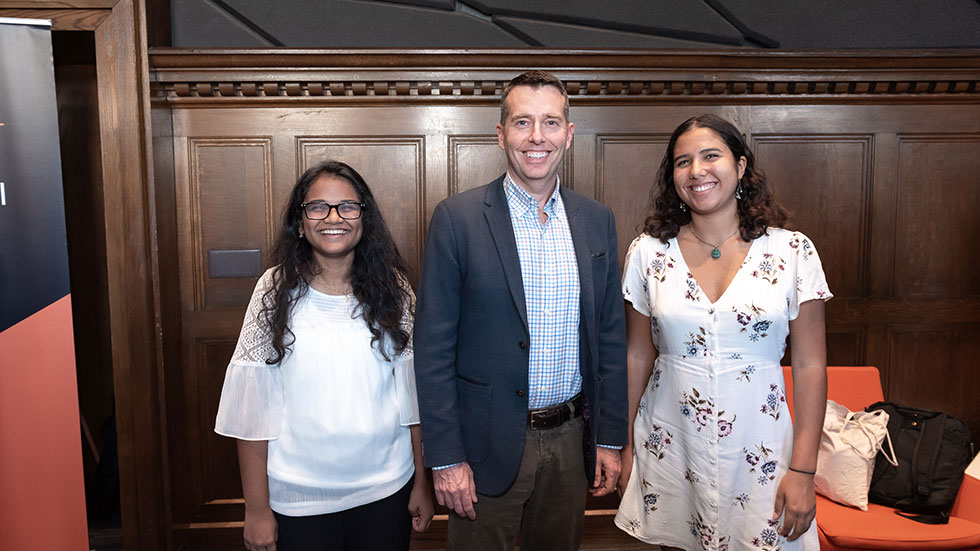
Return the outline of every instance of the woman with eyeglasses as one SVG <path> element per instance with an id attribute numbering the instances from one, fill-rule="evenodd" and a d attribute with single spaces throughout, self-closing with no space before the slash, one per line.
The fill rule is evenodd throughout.
<path id="1" fill-rule="evenodd" d="M 411 341 L 414 295 L 406 279 L 407 267 L 398 252 L 372 194 L 360 174 L 344 163 L 329 161 L 308 169 L 293 188 L 272 253 L 273 266 L 259 279 L 249 304 L 236 350 L 227 369 L 215 429 L 220 434 L 236 438 L 246 508 L 244 530 L 245 548 L 251 551 L 327 549 L 408 550 L 411 530 L 425 531 L 433 515 L 431 485 L 422 463 Z"/>

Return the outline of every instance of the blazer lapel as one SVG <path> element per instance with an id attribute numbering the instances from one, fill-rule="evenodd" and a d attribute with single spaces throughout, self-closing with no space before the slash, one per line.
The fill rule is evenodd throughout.
<path id="1" fill-rule="evenodd" d="M 594 325 L 595 321 L 594 311 L 595 305 L 591 255 L 588 244 L 588 223 L 580 208 L 578 197 L 573 194 L 565 193 L 563 188 L 561 193 L 566 210 L 571 235 L 574 247 L 580 279 L 580 310 L 586 336 L 589 337 L 596 334 Z M 591 342 L 591 338 L 587 338 L 586 342 Z"/>
<path id="2" fill-rule="evenodd" d="M 525 296 L 518 252 L 508 206 L 503 188 L 503 177 L 496 179 L 488 188 L 485 198 L 486 208 L 484 212 L 497 253 L 500 259 L 503 270 L 512 298 L 524 324 L 525 329 L 529 331 Z"/>

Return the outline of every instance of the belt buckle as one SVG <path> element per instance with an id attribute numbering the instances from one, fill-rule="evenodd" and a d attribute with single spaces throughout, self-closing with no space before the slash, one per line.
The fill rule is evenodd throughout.
<path id="1" fill-rule="evenodd" d="M 530 413 L 529 426 L 532 430 L 537 429 L 544 429 L 553 428 L 561 425 L 571 417 L 569 416 L 563 419 L 563 414 L 570 413 L 570 409 L 566 403 L 539 411 Z"/>

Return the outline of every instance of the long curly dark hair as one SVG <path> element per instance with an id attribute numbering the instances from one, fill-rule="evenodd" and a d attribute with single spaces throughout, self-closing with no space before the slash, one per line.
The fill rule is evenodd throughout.
<path id="1" fill-rule="evenodd" d="M 275 357 L 266 360 L 269 365 L 280 362 L 296 339 L 289 327 L 290 312 L 307 290 L 311 280 L 320 270 L 309 242 L 298 234 L 304 215 L 300 206 L 313 183 L 322 176 L 338 177 L 350 183 L 364 206 L 360 220 L 363 228 L 361 239 L 355 247 L 349 277 L 353 294 L 359 302 L 359 312 L 372 334 L 372 344 L 390 361 L 389 344 L 396 354 L 408 347 L 410 335 L 401 323 L 405 309 L 411 307 L 406 264 L 398 251 L 371 191 L 360 174 L 343 162 L 327 161 L 308 169 L 293 187 L 271 255 L 273 284 L 263 297 L 262 320 L 271 331 Z"/>
<path id="2" fill-rule="evenodd" d="M 652 189 L 648 215 L 644 223 L 644 232 L 665 242 L 677 235 L 681 227 L 691 221 L 690 211 L 681 209 L 682 203 L 677 193 L 673 179 L 674 151 L 676 143 L 680 136 L 694 128 L 707 128 L 716 132 L 732 153 L 736 162 L 741 157 L 745 157 L 746 165 L 742 180 L 742 198 L 737 201 L 740 236 L 746 243 L 765 234 L 767 227 L 783 227 L 788 217 L 787 210 L 776 202 L 768 186 L 764 172 L 755 165 L 755 159 L 742 134 L 731 122 L 711 114 L 705 114 L 686 120 L 676 128 L 670 139 L 658 172 L 656 184 Z"/>

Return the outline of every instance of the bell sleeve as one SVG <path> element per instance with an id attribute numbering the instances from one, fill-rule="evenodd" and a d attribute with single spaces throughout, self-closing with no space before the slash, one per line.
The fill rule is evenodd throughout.
<path id="1" fill-rule="evenodd" d="M 408 345 L 393 361 L 393 366 L 395 381 L 395 388 L 398 406 L 400 426 L 408 426 L 420 424 L 414 365 L 413 336 L 415 296 L 407 281 L 403 280 L 402 283 L 409 296 L 409 300 L 402 318 L 401 326 L 409 335 Z"/>
<path id="2" fill-rule="evenodd" d="M 800 232 L 793 232 L 790 237 L 789 247 L 795 251 L 796 259 L 796 283 L 789 300 L 789 319 L 794 320 L 798 317 L 801 304 L 811 300 L 821 300 L 826 301 L 833 297 L 826 280 L 820 259 L 815 248 L 809 238 Z"/>
<path id="3" fill-rule="evenodd" d="M 274 269 L 269 269 L 260 279 L 253 292 L 234 353 L 227 368 L 220 398 L 214 431 L 222 435 L 244 440 L 273 440 L 279 437 L 283 408 L 283 382 L 279 364 L 267 364 L 266 360 L 275 356 L 270 333 L 262 321 L 260 314 L 266 292 L 272 287 L 272 274 Z"/>

